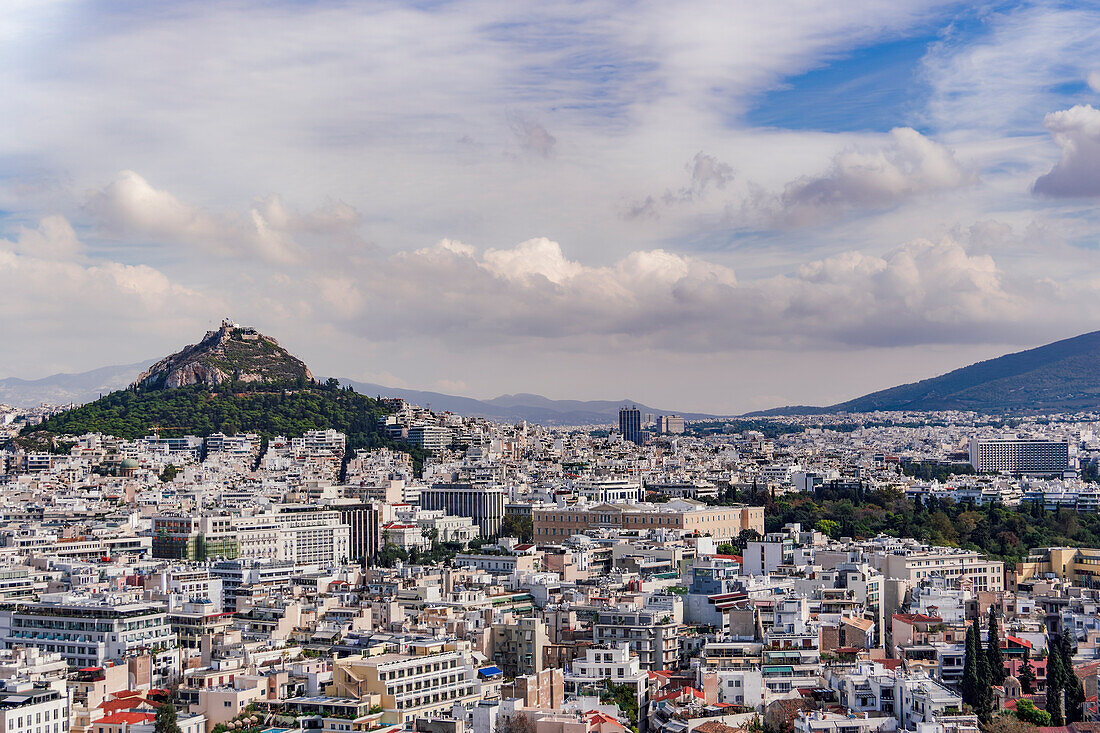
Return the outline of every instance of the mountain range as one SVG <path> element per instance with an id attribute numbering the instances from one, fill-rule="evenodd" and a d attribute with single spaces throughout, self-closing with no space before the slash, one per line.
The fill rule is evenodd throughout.
<path id="1" fill-rule="evenodd" d="M 600 400 L 587 401 L 550 399 L 539 395 L 524 393 L 500 396 L 486 400 L 457 396 L 434 392 L 389 387 L 342 378 L 340 382 L 366 395 L 401 398 L 408 402 L 433 409 L 438 412 L 449 411 L 466 416 L 479 417 L 502 422 L 526 421 L 544 425 L 584 425 L 617 424 L 619 408 L 625 405 L 637 406 L 641 412 L 657 415 L 677 414 L 689 419 L 708 419 L 716 416 L 702 413 L 687 413 L 656 409 L 628 399 L 614 401 Z"/>
<path id="2" fill-rule="evenodd" d="M 240 355 L 232 350 L 242 345 L 235 343 L 222 344 L 217 332 L 211 332 L 201 341 L 161 360 L 105 367 L 78 374 L 57 374 L 34 380 L 15 378 L 0 379 L 0 402 L 21 407 L 31 407 L 45 402 L 51 404 L 84 404 L 134 383 L 148 387 L 154 385 L 181 386 L 191 384 L 214 386 L 232 376 L 252 375 L 248 354 Z M 594 425 L 618 423 L 618 408 L 626 404 L 635 405 L 644 413 L 663 414 L 680 414 L 689 419 L 703 419 L 715 416 L 701 413 L 683 413 L 653 408 L 630 400 L 604 401 L 553 400 L 534 394 L 503 395 L 489 400 L 483 400 L 435 392 L 391 387 L 343 378 L 339 382 L 366 396 L 394 397 L 439 411 L 450 411 L 458 414 L 504 422 L 526 421 L 546 425 Z M 313 377 L 304 363 L 278 348 L 278 352 L 270 351 L 278 354 L 290 377 Z M 239 363 L 231 368 L 222 368 L 227 345 Z"/>
<path id="3" fill-rule="evenodd" d="M 1083 411 L 1100 409 L 1100 330 L 1026 350 L 979 362 L 936 377 L 875 392 L 850 400 L 825 407 L 791 406 L 755 413 L 760 415 L 833 413 L 838 412 L 969 410 L 985 413 Z"/>
<path id="4" fill-rule="evenodd" d="M 107 366 L 80 373 L 60 373 L 37 379 L 25 379 L 14 377 L 0 379 L 0 403 L 21 407 L 31 407 L 44 403 L 59 405 L 72 403 L 83 404 L 115 390 L 124 388 L 134 381 L 139 374 L 154 363 L 150 360 L 132 364 Z"/>
<path id="5" fill-rule="evenodd" d="M 1100 409 L 1100 330 L 973 364 L 936 377 L 875 392 L 830 406 L 789 406 L 751 413 L 755 416 L 841 412 L 963 410 L 991 413 L 1010 411 L 1070 411 Z M 340 383 L 366 395 L 398 398 L 437 410 L 501 421 L 526 421 L 549 425 L 588 425 L 616 423 L 619 406 L 635 403 L 643 413 L 675 414 L 628 400 L 554 400 L 533 394 L 504 395 L 485 400 L 427 391 L 391 387 L 342 378 Z M 101 368 L 78 374 L 58 374 L 35 380 L 14 378 L 0 379 L 0 402 L 21 406 L 74 403 L 81 404 L 134 382 L 157 374 L 153 381 L 180 381 L 179 374 L 197 375 L 195 367 L 181 370 L 175 367 L 192 361 L 180 356 L 192 353 L 186 349 L 161 361 L 162 369 L 149 368 L 153 361 Z M 276 346 L 263 347 L 265 354 L 277 349 L 291 376 L 311 376 L 303 363 Z M 238 364 L 221 376 L 250 377 L 249 367 Z M 679 412 L 689 419 L 708 419 L 715 415 Z"/>

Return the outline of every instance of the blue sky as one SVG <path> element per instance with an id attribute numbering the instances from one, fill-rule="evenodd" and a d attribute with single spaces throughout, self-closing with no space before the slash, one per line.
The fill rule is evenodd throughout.
<path id="1" fill-rule="evenodd" d="M 192 341 L 227 314 L 274 334 L 323 374 L 480 396 L 525 391 L 575 398 L 631 399 L 701 411 L 737 411 L 788 403 L 827 403 L 1096 327 L 1100 136 L 1100 10 L 1087 3 L 970 3 L 867 0 L 851 3 L 611 2 L 266 2 L 149 4 L 17 1 L 0 23 L 0 262 L 0 285 L 7 295 L 0 336 L 27 347 L 0 354 L 0 374 L 30 377 L 148 359 Z"/>

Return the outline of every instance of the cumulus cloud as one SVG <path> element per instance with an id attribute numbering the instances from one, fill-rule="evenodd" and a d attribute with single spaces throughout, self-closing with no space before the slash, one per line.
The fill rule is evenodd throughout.
<path id="1" fill-rule="evenodd" d="M 790 182 L 777 194 L 757 188 L 742 207 L 742 214 L 772 226 L 799 226 L 840 217 L 851 210 L 886 208 L 918 195 L 965 186 L 975 180 L 975 174 L 959 163 L 951 149 L 910 128 L 895 128 L 878 144 L 852 147 L 837 153 L 826 172 L 816 176 L 805 176 Z"/>
<path id="2" fill-rule="evenodd" d="M 38 346 L 24 354 L 22 349 L 9 350 L 0 364 L 1 369 L 39 375 L 48 363 L 87 368 L 98 366 L 102 362 L 82 363 L 78 357 L 98 348 L 106 332 L 110 334 L 113 353 L 124 353 L 126 359 L 146 358 L 147 344 L 168 333 L 175 340 L 184 325 L 198 331 L 223 308 L 221 299 L 174 283 L 162 272 L 146 265 L 107 261 L 89 256 L 66 219 L 57 215 L 44 218 L 35 229 L 21 228 L 13 240 L 0 240 L 0 288 L 6 295 L 5 317 L 0 324 L 0 338 L 9 343 L 27 343 L 39 338 Z M 138 352 L 129 347 L 140 336 Z"/>
<path id="3" fill-rule="evenodd" d="M 16 238 L 13 242 L 6 243 L 15 254 L 41 259 L 74 259 L 83 254 L 84 248 L 68 220 L 61 216 L 53 215 L 43 218 L 35 229 L 24 226 L 19 227 Z"/>
<path id="4" fill-rule="evenodd" d="M 353 238 L 361 219 L 354 208 L 342 203 L 314 211 L 301 213 L 289 208 L 275 195 L 256 201 L 245 215 L 213 212 L 185 203 L 168 191 L 156 188 L 136 172 L 123 170 L 116 179 L 101 189 L 90 192 L 87 201 L 87 209 L 103 229 L 112 236 L 147 239 L 162 242 L 192 244 L 226 256 L 254 256 L 272 264 L 289 265 L 301 263 L 306 258 L 306 249 L 298 240 L 303 235 Z"/>
<path id="5" fill-rule="evenodd" d="M 660 249 L 635 251 L 609 265 L 588 265 L 566 257 L 557 242 L 536 238 L 507 249 L 479 249 L 451 241 L 414 251 L 399 253 L 379 262 L 359 283 L 343 283 L 333 290 L 341 302 L 360 305 L 342 314 L 347 326 L 369 338 L 392 339 L 391 319 L 399 319 L 417 333 L 441 339 L 483 344 L 535 339 L 544 345 L 592 345 L 603 339 L 628 347 L 715 352 L 747 348 L 801 349 L 805 347 L 880 346 L 967 342 L 977 333 L 991 340 L 1019 330 L 1019 322 L 1028 312 L 1029 300 L 1005 284 L 1005 276 L 991 256 L 972 253 L 955 240 L 914 240 L 882 256 L 850 251 L 808 263 L 784 275 L 741 281 L 729 266 Z"/>
<path id="6" fill-rule="evenodd" d="M 1100 195 L 1100 111 L 1089 105 L 1077 105 L 1072 108 L 1047 114 L 1044 123 L 1055 143 L 1061 150 L 1061 158 L 1050 171 L 1037 179 L 1033 186 L 1033 193 L 1054 197 L 1090 197 Z"/>

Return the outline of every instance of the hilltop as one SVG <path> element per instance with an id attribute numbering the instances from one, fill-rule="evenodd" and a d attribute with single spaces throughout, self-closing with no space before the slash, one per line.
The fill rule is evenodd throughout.
<path id="1" fill-rule="evenodd" d="M 989 413 L 1026 411 L 1033 412 L 1100 410 L 1100 330 L 973 364 L 936 377 L 879 391 L 823 408 L 805 407 L 781 408 L 758 414 L 812 414 L 826 412 L 841 412 L 967 410 Z"/>
<path id="2" fill-rule="evenodd" d="M 28 427 L 22 435 L 23 443 L 50 446 L 57 443 L 51 436 L 97 432 L 129 439 L 144 437 L 157 429 L 166 437 L 190 434 L 202 437 L 215 433 L 254 432 L 267 439 L 277 435 L 296 437 L 310 430 L 332 428 L 347 434 L 347 450 L 384 446 L 399 447 L 384 437 L 377 421 L 388 411 L 377 401 L 347 388 L 340 388 L 334 379 L 319 385 L 303 361 L 283 350 L 274 339 L 252 330 L 227 323 L 195 344 L 161 360 L 142 373 L 132 385 Z"/>
<path id="3" fill-rule="evenodd" d="M 177 388 L 192 385 L 215 387 L 229 383 L 249 384 L 260 383 L 304 386 L 314 382 L 313 374 L 302 360 L 292 355 L 279 345 L 276 339 L 262 334 L 252 328 L 242 327 L 226 320 L 217 331 L 208 331 L 202 340 L 158 361 L 138 376 L 134 384 L 141 389 Z"/>

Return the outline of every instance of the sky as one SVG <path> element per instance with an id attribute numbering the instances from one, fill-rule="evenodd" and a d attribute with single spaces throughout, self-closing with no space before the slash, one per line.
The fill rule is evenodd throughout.
<path id="1" fill-rule="evenodd" d="M 730 413 L 787 404 L 826 404 L 1098 328 L 1100 303 L 1100 7 L 1093 3 L 1034 2 L 645 0 L 344 2 L 90 2 L 7 0 L 0 26 L 0 375 L 32 378 L 160 357 L 196 340 L 226 317 L 276 337 L 318 374 L 479 397 L 526 391 L 569 399 L 631 399 L 666 409 Z"/>

